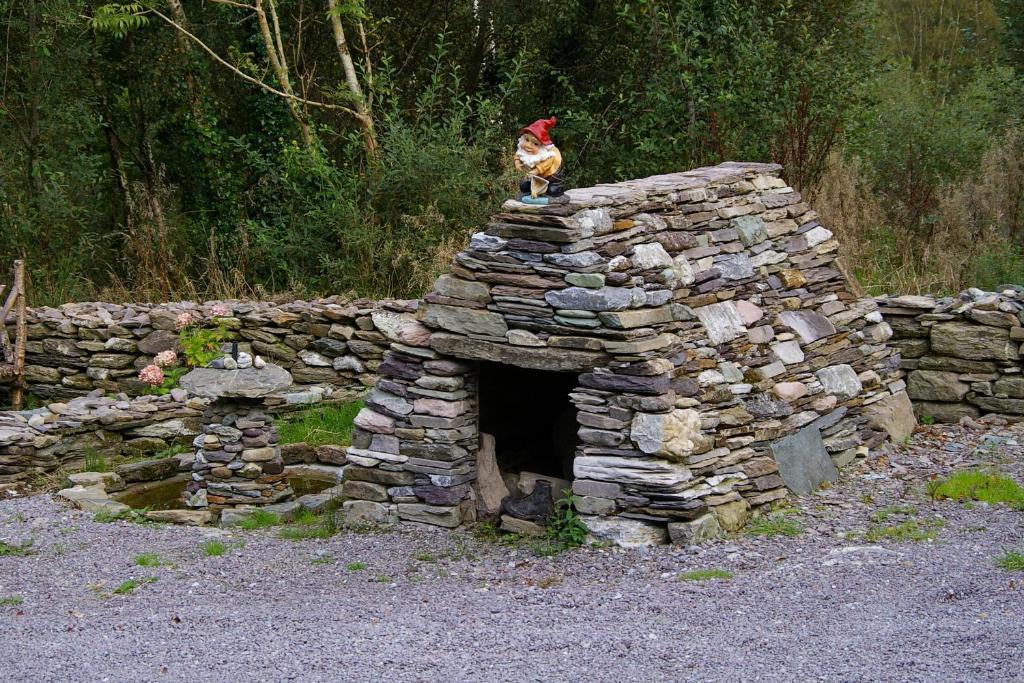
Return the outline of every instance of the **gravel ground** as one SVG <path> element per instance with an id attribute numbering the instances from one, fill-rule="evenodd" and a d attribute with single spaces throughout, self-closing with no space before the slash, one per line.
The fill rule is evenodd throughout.
<path id="1" fill-rule="evenodd" d="M 1024 575 L 997 568 L 992 559 L 1008 549 L 1024 550 L 1024 514 L 1003 507 L 927 501 L 922 492 L 926 477 L 982 462 L 1022 477 L 1024 431 L 1011 425 L 925 428 L 908 447 L 851 468 L 837 485 L 797 502 L 792 516 L 806 528 L 798 537 L 736 537 L 693 550 L 669 547 L 640 550 L 589 548 L 540 559 L 525 547 L 509 547 L 476 539 L 468 533 L 409 526 L 388 533 L 345 533 L 326 540 L 286 541 L 272 529 L 248 532 L 100 522 L 42 496 L 0 501 L 0 541 L 33 543 L 27 555 L 0 556 L 0 600 L 8 598 L 0 609 L 5 676 L 14 681 L 290 680 L 515 681 L 793 680 L 862 681 L 1024 681 Z M 933 541 L 866 543 L 860 535 L 894 504 L 905 507 L 883 524 L 914 519 L 937 534 Z M 680 581 L 683 572 L 714 568 L 734 572 L 732 580 Z M 205 556 L 201 545 L 215 538 L 229 546 L 224 556 Z M 124 580 L 156 577 L 127 594 L 112 593 Z M 165 563 L 158 567 L 137 566 L 135 558 L 153 552 Z"/>

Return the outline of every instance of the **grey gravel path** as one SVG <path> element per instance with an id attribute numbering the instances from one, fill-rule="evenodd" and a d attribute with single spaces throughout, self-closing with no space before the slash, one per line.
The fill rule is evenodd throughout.
<path id="1" fill-rule="evenodd" d="M 468 533 L 408 527 L 386 534 L 344 534 L 320 541 L 285 541 L 269 530 L 251 532 L 99 523 L 44 496 L 0 501 L 0 539 L 10 544 L 33 540 L 30 555 L 0 557 L 0 598 L 21 597 L 21 604 L 0 606 L 0 644 L 5 678 L 12 681 L 567 681 L 1024 681 L 1024 574 L 997 569 L 992 559 L 1006 549 L 1024 550 L 1024 514 L 1004 508 L 927 502 L 918 491 L 924 474 L 970 455 L 979 435 L 951 433 L 952 450 L 928 443 L 850 474 L 840 485 L 799 502 L 806 531 L 796 538 L 740 538 L 721 541 L 699 550 L 665 547 L 647 550 L 585 549 L 550 558 L 477 540 Z M 869 544 L 858 538 L 873 510 L 910 500 L 917 506 L 917 519 L 945 521 L 934 542 Z M 733 580 L 698 582 L 679 581 L 681 572 L 711 568 L 730 569 Z M 230 547 L 223 557 L 206 557 L 200 544 L 217 537 Z M 157 577 L 126 595 L 110 594 L 123 580 Z M 151 568 L 134 563 L 141 553 L 156 553 L 167 565 Z"/>

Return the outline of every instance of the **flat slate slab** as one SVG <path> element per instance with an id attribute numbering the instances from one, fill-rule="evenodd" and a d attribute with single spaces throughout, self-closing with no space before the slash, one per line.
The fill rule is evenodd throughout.
<path id="1" fill-rule="evenodd" d="M 813 426 L 809 426 L 772 444 L 771 449 L 779 468 L 779 472 L 788 488 L 798 495 L 805 495 L 815 490 L 824 482 L 835 482 L 838 477 L 838 472 L 824 446 L 819 429 Z"/>
<path id="2" fill-rule="evenodd" d="M 224 397 L 247 398 L 260 398 L 292 385 L 292 378 L 289 372 L 276 364 L 268 364 L 262 368 L 250 368 L 229 370 L 210 368 L 197 368 L 182 377 L 178 384 L 190 394 L 213 399 Z"/>

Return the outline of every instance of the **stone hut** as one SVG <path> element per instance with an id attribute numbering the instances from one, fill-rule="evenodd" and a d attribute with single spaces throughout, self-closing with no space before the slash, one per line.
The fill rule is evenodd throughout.
<path id="1" fill-rule="evenodd" d="M 592 534 L 626 545 L 692 537 L 742 527 L 751 510 L 796 492 L 806 493 L 889 435 L 902 436 L 910 408 L 897 356 L 885 345 L 892 332 L 871 300 L 854 297 L 837 260 L 837 242 L 798 194 L 780 178 L 778 165 L 731 162 L 708 168 L 568 191 L 566 203 L 540 207 L 509 201 L 454 259 L 449 272 L 438 279 L 417 313 L 421 323 L 397 330 L 355 429 L 345 477 L 347 519 L 381 523 L 402 519 L 454 527 L 503 508 L 545 480 L 551 490 L 570 485 Z M 506 513 L 506 527 L 518 528 Z"/>

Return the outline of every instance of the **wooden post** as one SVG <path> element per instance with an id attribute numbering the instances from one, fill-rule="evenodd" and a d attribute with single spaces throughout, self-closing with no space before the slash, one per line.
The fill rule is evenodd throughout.
<path id="1" fill-rule="evenodd" d="M 20 410 L 23 402 L 25 390 L 25 358 L 27 333 L 26 318 L 26 295 L 24 265 L 24 261 L 19 259 L 14 262 L 14 291 L 17 297 L 16 304 L 16 331 L 14 367 L 15 379 L 15 386 L 13 396 L 13 406 L 15 410 Z"/>

